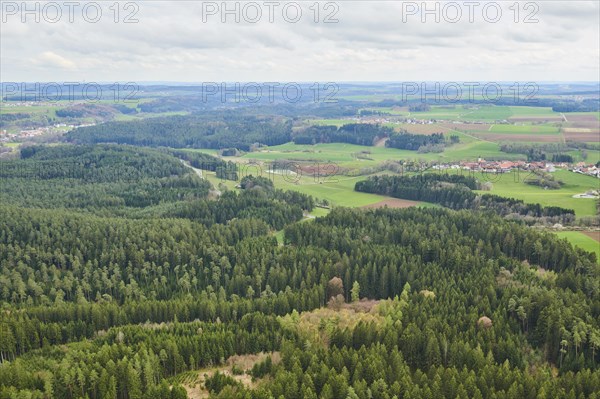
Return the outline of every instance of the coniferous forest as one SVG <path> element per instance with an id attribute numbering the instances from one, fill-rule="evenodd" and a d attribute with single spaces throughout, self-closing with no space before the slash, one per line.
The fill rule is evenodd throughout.
<path id="1" fill-rule="evenodd" d="M 599 398 L 600 390 L 600 268 L 594 255 L 506 215 L 513 213 L 539 217 L 565 217 L 570 211 L 527 207 L 519 202 L 475 196 L 478 181 L 467 177 L 374 178 L 356 185 L 358 190 L 440 203 L 446 208 L 363 209 L 334 208 L 327 216 L 298 223 L 315 205 L 315 198 L 278 189 L 268 178 L 245 176 L 237 190 L 211 196 L 212 186 L 185 163 L 198 166 L 211 159 L 182 152 L 107 144 L 31 146 L 22 150 L 20 159 L 1 161 L 0 224 L 0 398 L 176 399 L 189 397 L 184 376 L 211 369 L 203 383 L 213 399 L 306 398 L 347 399 L 472 398 Z M 226 366 L 228 357 L 267 353 L 247 373 L 252 383 L 244 384 Z M 282 230 L 282 244 L 272 233 Z M 228 164 L 215 164 L 226 172 Z"/>
<path id="2" fill-rule="evenodd" d="M 227 1 L 118 0 L 0 1 L 0 399 L 600 399 L 600 19 L 600 0 L 506 1 L 401 1 L 397 0 Z"/>

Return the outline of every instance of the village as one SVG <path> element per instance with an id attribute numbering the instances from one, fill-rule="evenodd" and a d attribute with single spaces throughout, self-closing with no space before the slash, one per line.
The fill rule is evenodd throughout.
<path id="1" fill-rule="evenodd" d="M 523 171 L 540 171 L 552 173 L 559 169 L 568 170 L 577 173 L 588 175 L 593 177 L 600 178 L 600 168 L 594 164 L 587 164 L 584 162 L 579 162 L 575 164 L 565 163 L 554 163 L 543 161 L 527 162 L 529 161 L 511 161 L 507 160 L 493 161 L 486 161 L 485 159 L 479 158 L 476 162 L 464 161 L 443 163 L 434 165 L 432 168 L 436 170 L 449 170 L 449 169 L 498 174 Z"/>
<path id="2" fill-rule="evenodd" d="M 30 139 L 49 134 L 59 133 L 71 130 L 78 127 L 92 126 L 95 124 L 84 124 L 76 125 L 70 124 L 58 123 L 54 125 L 21 130 L 17 133 L 12 133 L 5 129 L 0 130 L 0 143 L 11 143 L 24 142 Z"/>

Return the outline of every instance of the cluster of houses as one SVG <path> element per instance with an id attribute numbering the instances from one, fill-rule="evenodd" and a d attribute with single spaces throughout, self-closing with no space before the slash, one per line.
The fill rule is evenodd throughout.
<path id="1" fill-rule="evenodd" d="M 393 119 L 389 119 L 385 117 L 379 116 L 374 116 L 370 115 L 368 116 L 364 116 L 348 118 L 348 120 L 358 123 L 381 124 L 396 124 L 398 125 L 403 124 L 426 125 L 433 124 L 440 121 L 428 119 L 417 119 L 411 118 Z"/>
<path id="2" fill-rule="evenodd" d="M 0 131 L 0 143 L 6 143 L 18 141 L 21 141 L 39 136 L 50 132 L 52 127 L 41 127 L 33 129 L 26 130 L 22 130 L 18 133 L 9 133 L 5 130 Z"/>
<path id="3" fill-rule="evenodd" d="M 77 127 L 93 126 L 95 124 L 90 124 L 70 125 L 58 123 L 51 126 L 41 127 L 23 130 L 18 133 L 10 133 L 6 130 L 0 130 L 0 143 L 21 142 L 26 141 L 29 139 L 42 135 L 50 133 L 55 133 L 58 131 L 62 131 L 66 129 L 70 130 Z"/>
<path id="4" fill-rule="evenodd" d="M 459 169 L 477 172 L 498 173 L 507 173 L 516 170 L 539 170 L 547 172 L 554 172 L 557 167 L 566 167 L 566 164 L 557 164 L 545 162 L 507 161 L 509 160 L 491 161 L 487 161 L 484 159 L 480 158 L 476 161 L 462 161 L 454 163 L 447 163 L 435 165 L 434 169 L 442 170 L 449 169 Z"/>
<path id="5" fill-rule="evenodd" d="M 493 173 L 507 173 L 515 171 L 528 171 L 537 170 L 552 173 L 559 169 L 570 170 L 573 172 L 600 178 L 600 168 L 593 164 L 587 164 L 583 161 L 576 164 L 562 163 L 552 163 L 544 161 L 533 162 L 500 160 L 501 161 L 487 161 L 481 158 L 476 161 L 463 161 L 452 163 L 445 163 L 434 165 L 432 169 L 441 170 L 453 169 L 458 170 L 465 170 L 474 172 Z"/>
<path id="6" fill-rule="evenodd" d="M 600 168 L 593 164 L 587 164 L 584 162 L 580 162 L 572 166 L 571 170 L 576 173 L 578 173 L 600 178 Z"/>

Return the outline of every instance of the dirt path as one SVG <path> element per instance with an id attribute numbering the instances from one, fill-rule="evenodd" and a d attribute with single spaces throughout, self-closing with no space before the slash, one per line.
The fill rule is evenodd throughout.
<path id="1" fill-rule="evenodd" d="M 203 178 L 202 170 L 200 169 L 195 168 L 190 165 L 189 162 L 188 162 L 181 160 L 180 160 L 185 166 L 193 170 L 198 176 L 198 177 Z"/>
<path id="2" fill-rule="evenodd" d="M 385 147 L 385 144 L 389 138 L 386 137 L 381 139 L 375 143 L 374 147 Z"/>

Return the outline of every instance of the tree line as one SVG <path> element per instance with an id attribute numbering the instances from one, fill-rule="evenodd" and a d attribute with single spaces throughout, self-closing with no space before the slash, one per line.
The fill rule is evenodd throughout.
<path id="1" fill-rule="evenodd" d="M 317 125 L 308 127 L 298 132 L 293 135 L 293 141 L 297 144 L 304 144 L 331 143 L 335 142 L 340 143 L 346 143 L 367 146 L 373 146 L 378 140 L 389 137 L 393 132 L 392 128 L 378 124 L 362 123 L 350 123 L 338 127 L 334 126 L 321 126 Z"/>
<path id="2" fill-rule="evenodd" d="M 200 115 L 160 117 L 136 121 L 118 122 L 109 122 L 97 125 L 77 128 L 66 134 L 66 139 L 71 142 L 82 144 L 112 143 L 154 147 L 189 148 L 204 148 L 208 149 L 235 148 L 248 151 L 253 144 L 276 145 L 291 142 L 291 121 L 284 118 L 248 116 L 240 115 L 228 117 L 216 117 L 206 116 Z"/>
<path id="3" fill-rule="evenodd" d="M 512 216 L 533 222 L 558 223 L 558 222 L 566 224 L 574 222 L 575 214 L 573 210 L 554 206 L 543 207 L 539 204 L 528 204 L 521 200 L 489 194 L 478 194 L 471 191 L 478 187 L 477 181 L 472 177 L 441 173 L 430 173 L 412 176 L 396 176 L 386 175 L 369 177 L 367 180 L 356 182 L 355 191 L 372 193 L 406 199 L 436 203 L 455 210 L 464 209 L 491 211 L 502 216 Z"/>

